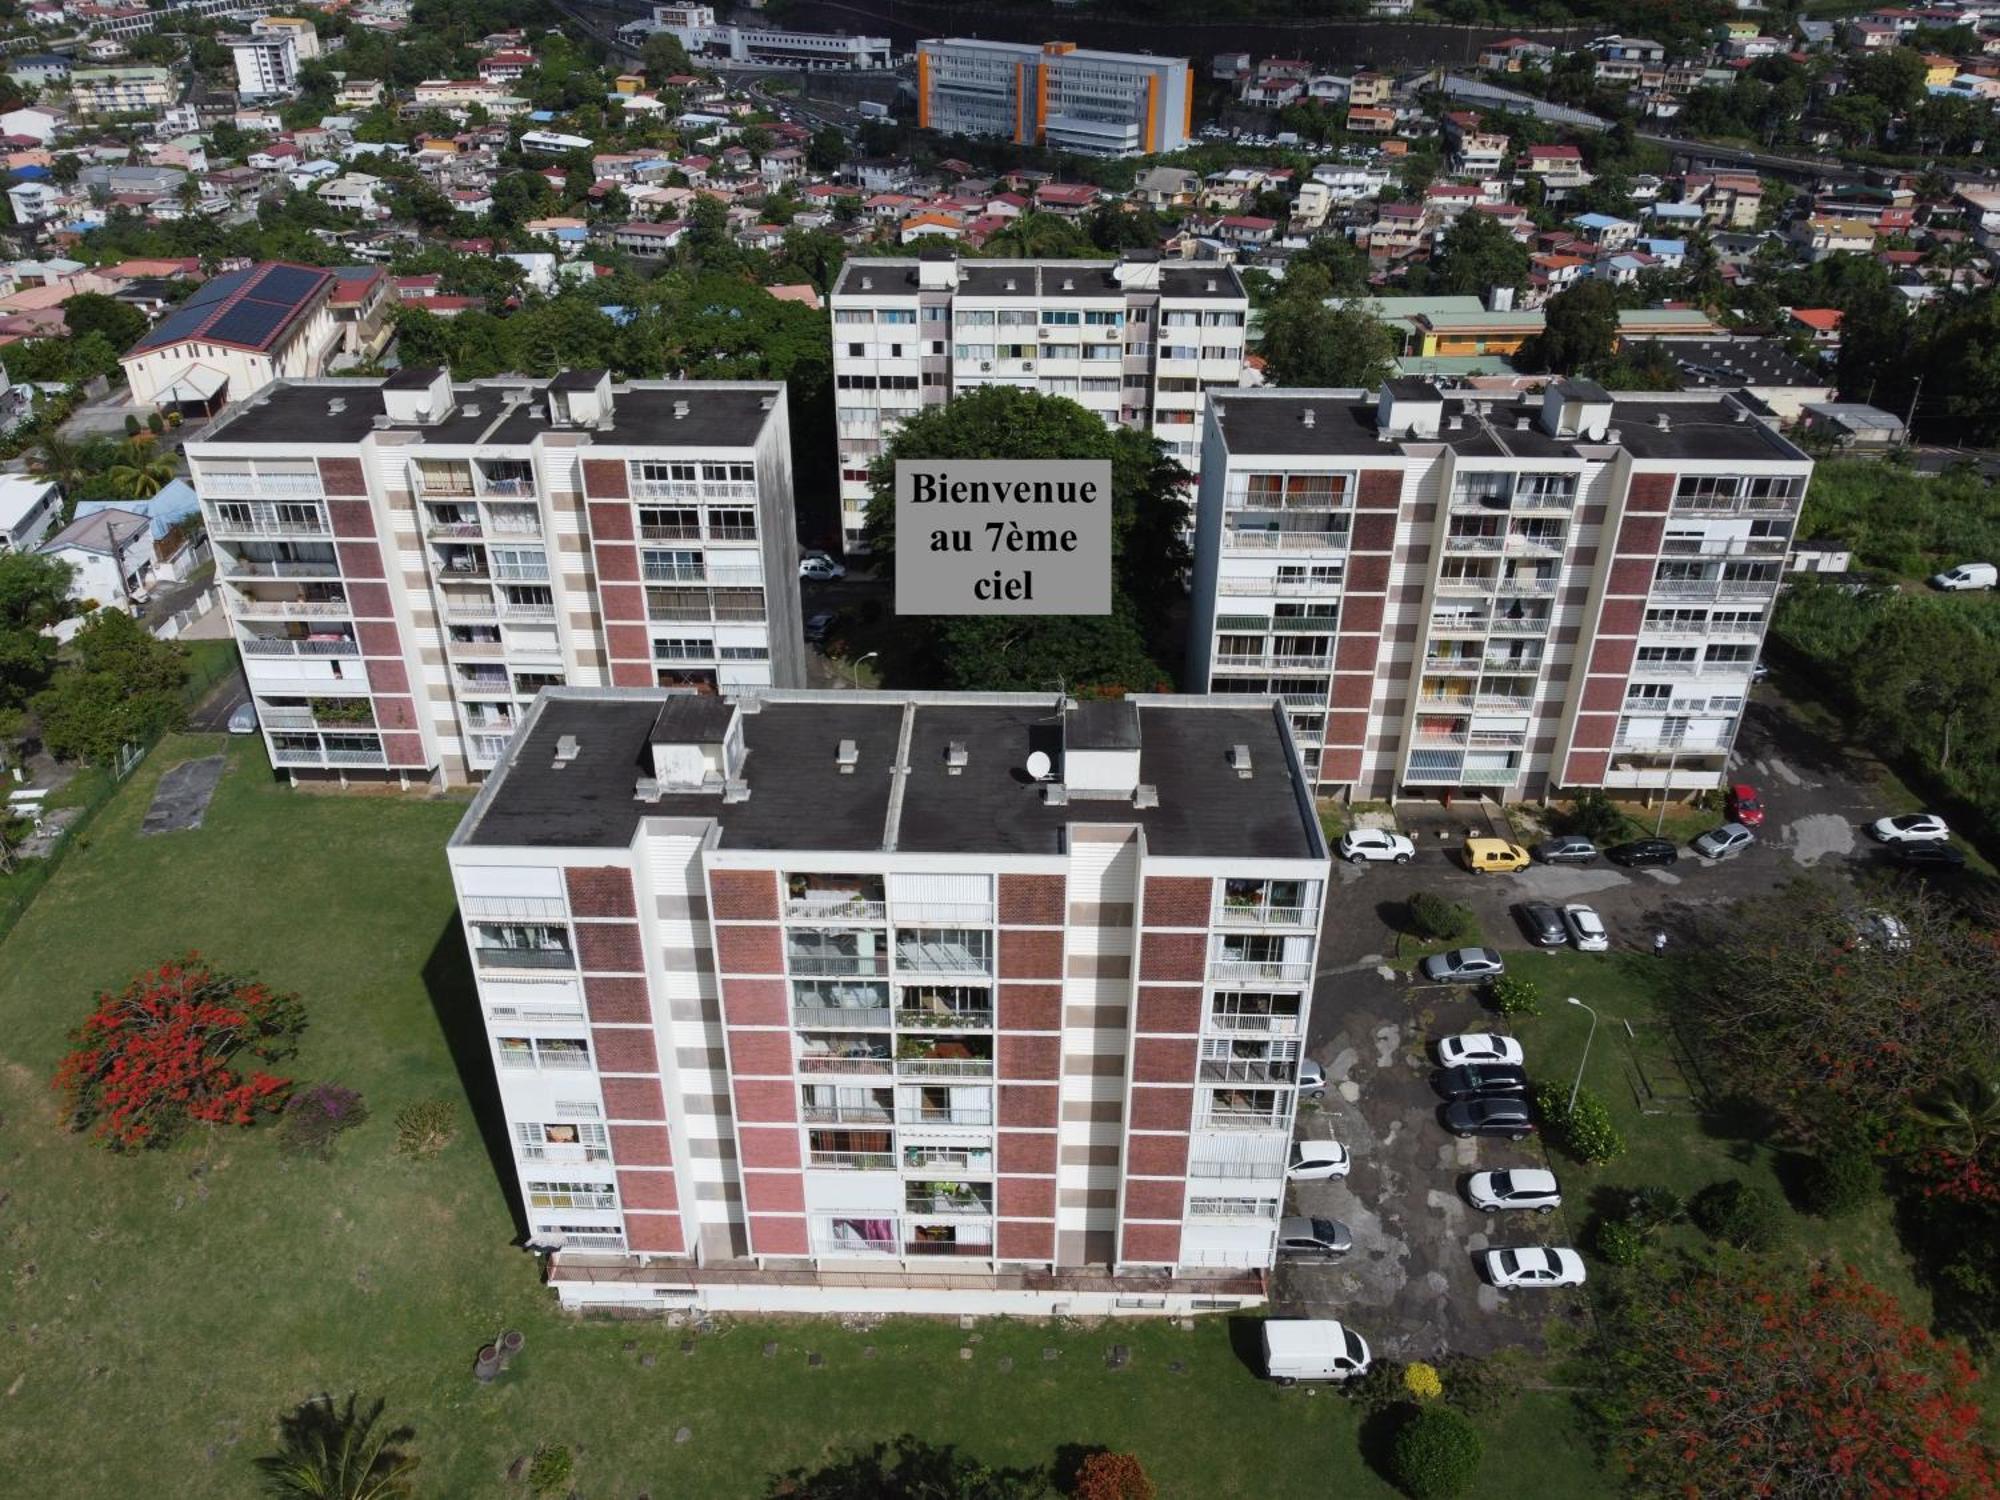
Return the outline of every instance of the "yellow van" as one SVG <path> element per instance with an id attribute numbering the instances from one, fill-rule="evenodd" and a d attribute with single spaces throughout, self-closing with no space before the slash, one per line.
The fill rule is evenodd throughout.
<path id="1" fill-rule="evenodd" d="M 1526 868 L 1531 861 L 1527 851 L 1519 845 L 1497 838 L 1468 837 L 1463 847 L 1463 856 L 1466 867 L 1476 873 L 1507 873 Z"/>

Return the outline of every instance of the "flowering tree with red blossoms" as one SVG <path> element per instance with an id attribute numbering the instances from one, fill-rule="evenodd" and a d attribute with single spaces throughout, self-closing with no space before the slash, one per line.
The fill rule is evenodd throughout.
<path id="1" fill-rule="evenodd" d="M 1606 1330 L 1608 1395 L 1619 1429 L 1616 1445 L 1641 1495 L 1686 1497 L 1865 1497 L 1872 1500 L 1969 1500 L 2000 1493 L 2000 1457 L 1984 1442 L 1976 1391 L 1978 1373 L 1963 1350 L 1908 1320 L 1893 1297 L 1849 1271 L 1799 1273 L 1774 1263 L 1751 1262 L 1739 1269 L 1707 1268 L 1661 1275 L 1635 1284 Z"/>
<path id="2" fill-rule="evenodd" d="M 1071 1493 L 1075 1500 L 1153 1500 L 1158 1491 L 1136 1455 L 1113 1452 L 1098 1452 L 1086 1456 L 1080 1465 Z"/>
<path id="3" fill-rule="evenodd" d="M 92 1013 L 72 1035 L 73 1049 L 60 1066 L 52 1084 L 70 1104 L 70 1126 L 120 1151 L 167 1144 L 191 1122 L 243 1126 L 282 1107 L 291 1082 L 245 1063 L 277 1061 L 292 1051 L 305 1022 L 297 997 L 215 969 L 193 952 L 136 975 L 120 994 L 102 993 Z"/>

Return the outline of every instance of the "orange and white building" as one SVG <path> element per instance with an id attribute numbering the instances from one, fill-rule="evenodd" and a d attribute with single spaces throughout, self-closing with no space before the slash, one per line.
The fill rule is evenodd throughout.
<path id="1" fill-rule="evenodd" d="M 1169 153 L 1186 145 L 1192 136 L 1194 83 L 1189 59 L 1080 49 L 1063 41 L 1036 45 L 963 38 L 920 40 L 917 51 L 918 125 L 948 134 L 999 138 L 1101 157 Z"/>

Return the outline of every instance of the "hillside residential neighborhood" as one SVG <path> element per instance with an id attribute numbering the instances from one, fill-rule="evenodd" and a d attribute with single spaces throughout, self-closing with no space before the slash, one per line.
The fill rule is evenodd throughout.
<path id="1" fill-rule="evenodd" d="M 20 0 L 0 19 L 0 1133 L 3 1491 L 53 1497 L 1071 1496 L 2000 1496 L 2000 165 L 2000 3 L 1912 7 L 1343 0 L 1316 10 L 1081 0 L 1016 11 L 544 0 Z"/>

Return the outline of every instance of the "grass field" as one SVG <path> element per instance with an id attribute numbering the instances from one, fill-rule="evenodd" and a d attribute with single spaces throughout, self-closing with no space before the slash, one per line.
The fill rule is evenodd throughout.
<path id="1" fill-rule="evenodd" d="M 258 740 L 176 737 L 162 745 L 101 813 L 0 951 L 0 1418 L 0 1493 L 48 1500 L 250 1496 L 278 1414 L 320 1390 L 386 1398 L 391 1418 L 414 1426 L 424 1496 L 521 1495 L 504 1470 L 543 1439 L 573 1445 L 582 1496 L 760 1496 L 771 1473 L 907 1431 L 1002 1464 L 1042 1464 L 1063 1444 L 1101 1444 L 1139 1452 L 1168 1497 L 1384 1496 L 1391 1492 L 1360 1457 L 1355 1410 L 1335 1394 L 1279 1390 L 1253 1377 L 1236 1350 L 1246 1331 L 1223 1321 L 1088 1328 L 993 1321 L 966 1335 L 955 1324 L 898 1320 L 863 1332 L 832 1324 L 739 1322 L 693 1338 L 659 1325 L 570 1321 L 541 1287 L 486 1147 L 471 1123 L 439 1158 L 416 1164 L 392 1155 L 392 1116 L 413 1099 L 466 1096 L 456 1056 L 477 1086 L 485 1061 L 441 851 L 462 803 L 293 793 L 270 780 Z M 326 1164 L 283 1158 L 268 1131 L 211 1136 L 165 1152 L 120 1159 L 60 1131 L 47 1079 L 95 992 L 188 947 L 303 995 L 311 1023 L 292 1075 L 361 1089 L 373 1113 Z M 1571 1497 L 1610 1493 L 1564 1395 L 1533 1391 L 1488 1431 L 1488 1469 L 1511 1493 Z M 200 831 L 140 839 L 136 827 L 160 773 L 180 760 L 220 751 L 233 762 Z M 478 1387 L 468 1374 L 475 1349 L 507 1326 L 526 1332 L 526 1352 L 495 1386 Z M 1126 1369 L 1105 1366 L 1113 1342 L 1130 1346 Z"/>

